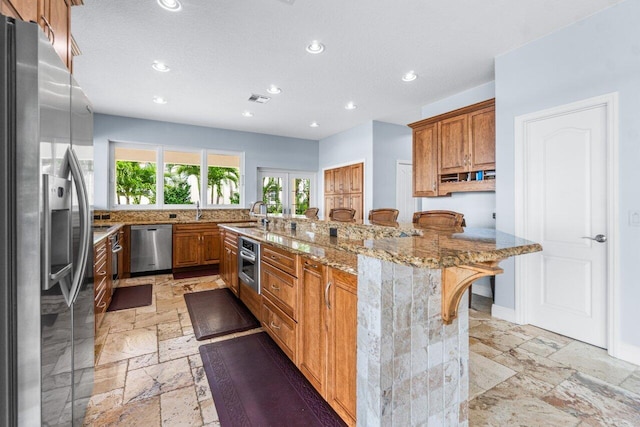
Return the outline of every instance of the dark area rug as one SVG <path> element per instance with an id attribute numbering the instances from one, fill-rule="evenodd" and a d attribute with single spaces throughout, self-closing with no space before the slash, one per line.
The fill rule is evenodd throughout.
<path id="1" fill-rule="evenodd" d="M 123 287 L 119 287 L 115 289 L 109 306 L 107 311 L 114 311 L 152 305 L 152 284 L 144 284 L 142 285 Z"/>
<path id="2" fill-rule="evenodd" d="M 176 280 L 199 277 L 210 276 L 219 274 L 219 268 L 217 264 L 211 267 L 206 269 L 179 272 L 173 273 L 173 278 Z"/>
<path id="3" fill-rule="evenodd" d="M 218 415 L 222 427 L 231 426 L 339 426 L 346 425 L 266 333 L 263 332 L 201 346 L 199 349 Z"/>
<path id="4" fill-rule="evenodd" d="M 185 300 L 193 327 L 196 340 L 202 340 L 260 327 L 259 323 L 243 303 L 233 295 L 229 289 L 225 288 L 184 294 Z"/>

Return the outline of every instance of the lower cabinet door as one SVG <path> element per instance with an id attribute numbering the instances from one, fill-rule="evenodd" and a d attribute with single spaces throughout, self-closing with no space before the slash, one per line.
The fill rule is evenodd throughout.
<path id="1" fill-rule="evenodd" d="M 173 268 L 196 266 L 200 263 L 200 246 L 201 233 L 195 232 L 182 232 L 173 234 Z"/>
<path id="2" fill-rule="evenodd" d="M 219 263 L 220 259 L 221 242 L 220 233 L 219 231 L 206 231 L 202 233 L 203 244 L 202 247 L 203 252 L 202 257 L 202 264 L 212 264 Z"/>
<path id="3" fill-rule="evenodd" d="M 312 384 L 323 396 L 325 395 L 326 379 L 325 363 L 326 359 L 326 334 L 327 330 L 325 320 L 325 285 L 324 266 L 318 264 L 306 259 L 302 258 L 302 280 L 299 286 L 301 295 L 299 307 L 298 326 L 299 330 L 298 365 L 299 369 Z"/>
<path id="4" fill-rule="evenodd" d="M 327 400 L 337 413 L 350 425 L 355 425 L 356 419 L 356 342 L 357 320 L 357 276 L 330 268 L 328 276 L 329 296 L 327 307 L 329 319 L 328 350 L 328 362 Z"/>

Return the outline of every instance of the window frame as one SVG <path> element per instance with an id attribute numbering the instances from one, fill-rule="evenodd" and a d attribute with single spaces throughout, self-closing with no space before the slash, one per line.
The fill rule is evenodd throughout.
<path id="1" fill-rule="evenodd" d="M 245 189 L 244 180 L 245 152 L 229 150 L 205 149 L 194 147 L 185 147 L 170 145 L 163 145 L 133 142 L 124 142 L 109 140 L 109 162 L 108 205 L 111 210 L 174 210 L 195 209 L 195 204 L 164 204 L 164 155 L 165 151 L 173 151 L 189 153 L 198 153 L 200 157 L 200 186 L 201 190 L 200 197 L 200 208 L 205 209 L 240 209 L 244 207 Z M 155 151 L 156 157 L 156 203 L 144 205 L 140 204 L 124 205 L 117 204 L 115 198 L 116 166 L 115 151 L 116 147 L 142 150 Z M 211 154 L 239 156 L 239 179 L 238 190 L 240 195 L 239 204 L 227 204 L 223 205 L 209 204 L 206 197 L 203 197 L 203 190 L 206 194 L 208 181 L 207 176 L 203 171 L 208 171 L 207 158 Z"/>

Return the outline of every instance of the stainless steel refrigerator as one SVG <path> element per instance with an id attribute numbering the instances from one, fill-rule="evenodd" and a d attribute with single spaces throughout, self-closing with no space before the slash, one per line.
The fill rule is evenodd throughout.
<path id="1" fill-rule="evenodd" d="M 37 25 L 0 16 L 0 421 L 0 425 L 48 426 L 81 424 L 93 386 L 94 346 L 94 307 L 92 244 L 93 144 L 93 115 L 91 105 Z"/>

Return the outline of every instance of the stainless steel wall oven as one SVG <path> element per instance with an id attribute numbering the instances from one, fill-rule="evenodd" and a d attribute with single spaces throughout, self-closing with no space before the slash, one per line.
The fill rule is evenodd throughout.
<path id="1" fill-rule="evenodd" d="M 254 290 L 258 294 L 260 294 L 260 245 L 258 242 L 240 235 L 239 239 L 238 272 L 238 276 L 239 280 Z"/>

